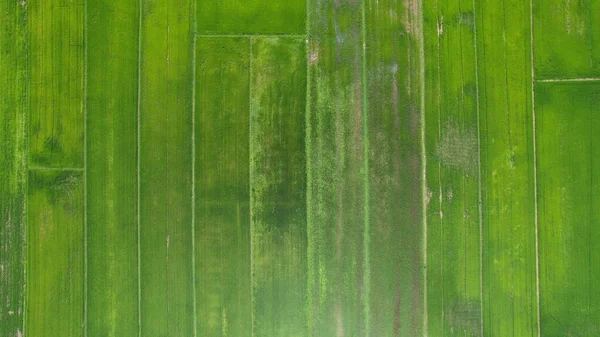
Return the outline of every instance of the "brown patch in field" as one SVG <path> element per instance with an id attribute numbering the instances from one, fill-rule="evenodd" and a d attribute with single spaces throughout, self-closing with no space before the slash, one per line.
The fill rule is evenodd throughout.
<path id="1" fill-rule="evenodd" d="M 310 54 L 309 61 L 310 65 L 314 65 L 318 63 L 319 57 L 319 52 L 318 47 L 314 46 L 312 46 L 310 50 Z"/>
<path id="2" fill-rule="evenodd" d="M 572 35 L 574 33 L 578 35 L 583 36 L 585 31 L 585 22 L 576 17 L 574 19 L 571 14 L 572 10 L 572 5 L 571 0 L 566 0 L 565 3 L 564 14 L 565 12 L 565 27 L 568 35 Z M 573 28 L 575 28 L 576 32 L 573 32 Z"/>
<path id="3" fill-rule="evenodd" d="M 45 208 L 45 209 L 41 210 L 40 215 L 39 213 L 40 219 L 40 241 L 43 243 L 45 240 L 47 235 L 49 235 L 53 232 L 54 226 L 51 213 L 49 210 Z"/>
<path id="4" fill-rule="evenodd" d="M 425 204 L 426 208 L 428 208 L 432 197 L 433 195 L 433 191 L 431 191 L 428 187 L 427 189 L 425 199 Z"/>
<path id="5" fill-rule="evenodd" d="M 471 336 L 480 336 L 481 332 L 480 323 L 481 325 L 481 311 L 480 302 L 477 300 L 471 300 L 469 301 L 460 301 L 447 310 L 447 319 L 452 330 L 455 330 L 469 332 Z"/>
<path id="6" fill-rule="evenodd" d="M 565 12 L 564 10 L 565 16 L 565 25 L 568 35 L 571 35 L 571 25 L 572 27 L 571 19 L 569 11 L 571 2 L 571 0 L 566 0 L 565 5 Z"/>
<path id="7" fill-rule="evenodd" d="M 438 157 L 444 165 L 454 168 L 462 170 L 468 173 L 474 174 L 477 169 L 477 138 L 475 130 L 469 129 L 460 129 L 457 125 L 449 124 L 444 129 L 442 136 L 442 138 L 438 144 L 436 151 Z"/>

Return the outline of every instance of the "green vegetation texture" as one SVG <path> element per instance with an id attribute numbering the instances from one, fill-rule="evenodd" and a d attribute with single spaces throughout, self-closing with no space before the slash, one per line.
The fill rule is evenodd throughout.
<path id="1" fill-rule="evenodd" d="M 244 0 L 93 0 L 24 1 L 0 0 L 0 337 L 485 337 L 595 337 L 600 334 L 599 243 L 599 125 L 600 96 L 599 3 L 591 0 Z"/>
<path id="2" fill-rule="evenodd" d="M 577 78 L 596 77 L 600 76 L 600 24 L 600 2 L 593 0 L 533 0 L 535 40 L 535 73 L 537 78 Z"/>
<path id="3" fill-rule="evenodd" d="M 242 336 L 251 332 L 252 320 L 251 286 L 249 158 L 250 78 L 250 39 L 246 37 L 223 38 L 208 37 L 197 39 L 197 65 L 195 126 L 196 162 L 195 206 L 196 212 L 195 231 L 196 255 L 196 280 L 203 280 L 196 283 L 198 335 L 203 336 Z"/>
<path id="4" fill-rule="evenodd" d="M 597 224 L 599 217 L 597 212 L 600 206 L 600 138 L 595 136 L 600 128 L 600 120 L 596 117 L 600 106 L 600 83 L 540 83 L 536 87 L 538 162 L 540 246 L 540 278 L 542 335 L 547 336 L 594 336 L 600 334 L 600 286 L 597 281 L 600 276 L 600 271 L 597 266 L 600 262 L 600 229 Z"/>
<path id="5" fill-rule="evenodd" d="M 428 295 L 427 316 L 430 336 L 481 336 L 482 329 L 481 268 L 480 253 L 481 245 L 480 177 L 478 124 L 479 118 L 476 64 L 475 18 L 476 14 L 472 3 L 454 0 L 429 2 L 424 5 L 425 55 L 425 91 L 431 93 L 426 95 L 425 125 L 427 154 L 427 189 L 426 193 L 428 241 L 427 250 Z"/>
<path id="6" fill-rule="evenodd" d="M 34 336 L 60 337 L 65 336 L 79 337 L 84 336 L 84 270 L 84 178 L 81 172 L 57 171 L 44 172 L 30 171 L 28 179 L 27 256 L 27 283 L 25 335 Z"/>
<path id="7" fill-rule="evenodd" d="M 305 33 L 306 13 L 306 0 L 278 0 L 274 1 L 258 0 L 245 0 L 242 4 L 237 0 L 203 0 L 197 2 L 198 34 L 225 34 L 301 34 Z"/>
<path id="8" fill-rule="evenodd" d="M 27 51 L 27 26 L 25 10 L 14 1 L 0 1 L 0 8 L 0 205 L 0 336 L 17 337 L 23 333 L 25 277 L 26 222 L 27 174 L 27 142 L 26 138 L 27 118 L 27 64 L 23 56 Z"/>
<path id="9" fill-rule="evenodd" d="M 86 127 L 87 207 L 87 337 L 97 337 L 137 336 L 138 328 L 138 272 L 137 153 L 138 27 L 138 1 L 127 1 L 117 2 L 92 2 L 88 4 L 87 36 Z"/>

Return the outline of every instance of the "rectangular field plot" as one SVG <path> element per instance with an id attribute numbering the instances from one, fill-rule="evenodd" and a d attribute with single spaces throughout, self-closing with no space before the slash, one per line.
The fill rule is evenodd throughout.
<path id="1" fill-rule="evenodd" d="M 192 173 L 193 67 L 193 1 L 189 0 L 178 2 L 143 0 L 142 4 L 141 47 L 139 122 L 139 158 L 140 274 L 140 301 L 141 333 L 143 337 L 191 337 L 194 330 L 193 262 L 192 203 L 193 185 Z"/>
<path id="2" fill-rule="evenodd" d="M 541 331 L 543 336 L 600 336 L 600 268 L 600 232 L 598 211 L 600 206 L 600 120 L 597 115 L 600 110 L 600 83 L 540 83 L 536 87 L 537 137 L 539 200 L 540 279 Z"/>
<path id="3" fill-rule="evenodd" d="M 537 79 L 550 78 L 565 78 L 596 77 L 600 76 L 600 1 L 594 0 L 533 0 L 534 23 L 535 71 Z"/>
<path id="4" fill-rule="evenodd" d="M 366 238 L 364 267 L 367 307 L 365 312 L 367 335 L 376 336 L 419 336 L 423 334 L 423 241 L 421 133 L 420 49 L 419 42 L 421 34 L 417 0 L 365 0 L 365 46 L 362 57 L 365 65 L 362 90 L 365 95 L 366 121 L 364 125 L 367 143 L 365 152 L 367 163 L 365 181 L 368 185 L 366 205 L 367 215 L 364 231 Z M 350 119 L 345 119 L 346 125 L 350 124 Z"/>
<path id="5" fill-rule="evenodd" d="M 88 3 L 87 44 L 88 48 L 86 144 L 87 190 L 87 255 L 88 266 L 87 337 L 137 336 L 138 330 L 138 263 L 137 166 L 138 24 L 139 0 L 127 0 L 107 3 L 96 1 Z"/>
<path id="6" fill-rule="evenodd" d="M 427 151 L 427 274 L 428 296 L 427 300 L 428 334 L 432 336 L 480 336 L 482 331 L 480 237 L 479 181 L 480 172 L 478 152 L 479 137 L 478 130 L 479 115 L 477 90 L 475 36 L 475 10 L 472 4 L 457 0 L 424 2 L 425 36 L 426 143 Z"/>
<path id="7" fill-rule="evenodd" d="M 198 336 L 221 336 L 225 332 L 232 336 L 245 336 L 250 333 L 252 321 L 250 259 L 250 221 L 249 208 L 250 204 L 249 169 L 249 114 L 250 38 L 205 37 L 197 39 L 196 121 L 195 202 L 196 213 L 195 228 L 197 309 L 198 307 L 197 328 Z"/>
<path id="8" fill-rule="evenodd" d="M 530 40 L 525 38 L 530 36 L 529 3 L 518 0 L 479 0 L 477 4 L 477 38 L 479 78 L 481 153 L 483 256 L 483 311 L 484 333 L 494 336 L 534 336 L 538 335 L 536 277 L 535 192 L 531 88 L 532 78 Z"/>
<path id="9" fill-rule="evenodd" d="M 28 118 L 27 99 L 27 51 L 26 42 L 27 24 L 26 9 L 14 1 L 0 1 L 0 8 L 0 336 L 17 337 L 23 333 L 23 324 L 25 313 L 25 280 L 26 232 L 27 164 L 27 122 Z"/>
<path id="10" fill-rule="evenodd" d="M 63 1 L 35 1 L 28 4 L 28 18 L 29 108 L 29 166 L 37 166 L 79 168 L 83 167 L 84 129 L 84 0 L 68 0 Z"/>
<path id="11" fill-rule="evenodd" d="M 306 67 L 306 46 L 303 39 L 269 38 L 252 38 L 251 62 L 250 115 L 250 216 L 252 234 L 252 274 L 253 336 L 306 336 L 306 198 L 305 171 L 306 167 L 304 123 L 305 119 Z"/>
<path id="12" fill-rule="evenodd" d="M 28 245 L 26 331 L 24 335 L 34 337 L 84 337 L 84 229 L 84 181 L 82 172 L 58 171 L 38 171 L 29 173 L 28 190 L 28 228 L 27 233 Z"/>
<path id="13" fill-rule="evenodd" d="M 303 34 L 305 30 L 306 4 L 304 0 L 247 0 L 242 3 L 238 0 L 199 0 L 197 4 L 198 34 Z"/>

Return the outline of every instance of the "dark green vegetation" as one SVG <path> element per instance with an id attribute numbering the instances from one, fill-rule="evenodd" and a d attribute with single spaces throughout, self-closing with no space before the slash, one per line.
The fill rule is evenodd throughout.
<path id="1" fill-rule="evenodd" d="M 598 3 L 590 0 L 357 0 L 253 1 L 77 0 L 34 2 L 0 0 L 0 337 L 179 337 L 518 336 L 598 336 L 600 331 L 598 196 L 600 110 Z"/>
<path id="2" fill-rule="evenodd" d="M 600 108 L 600 83 L 541 83 L 536 86 L 537 128 L 539 187 L 539 216 L 541 317 L 542 334 L 546 336 L 596 336 L 600 334 L 600 271 L 598 267 L 600 260 L 600 229 L 598 225 L 600 204 L 600 138 L 596 135 L 600 129 L 600 120 L 597 115 Z"/>

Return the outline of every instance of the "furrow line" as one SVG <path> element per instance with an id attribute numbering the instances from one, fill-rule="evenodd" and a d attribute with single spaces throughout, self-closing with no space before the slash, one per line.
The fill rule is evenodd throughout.
<path id="1" fill-rule="evenodd" d="M 88 176 L 87 167 L 87 121 L 87 97 L 88 77 L 87 73 L 88 61 L 88 1 L 84 0 L 84 26 L 83 30 L 84 48 L 83 73 L 83 113 L 84 117 L 83 122 L 83 162 L 83 168 L 84 184 L 83 188 L 84 198 L 84 202 L 83 206 L 84 212 L 83 243 L 84 276 L 83 287 L 83 333 L 84 337 L 87 337 L 88 333 L 88 314 L 87 310 L 88 298 L 88 224 L 88 216 L 87 212 L 88 206 L 87 180 Z"/>
<path id="2" fill-rule="evenodd" d="M 531 88 L 532 127 L 533 131 L 533 150 L 534 164 L 533 168 L 534 172 L 534 208 L 535 230 L 535 243 L 536 293 L 537 325 L 537 336 L 541 337 L 540 299 L 539 259 L 539 240 L 538 201 L 537 165 L 536 131 L 535 97 L 535 79 L 534 52 L 534 34 L 533 11 L 533 0 L 530 0 L 530 46 Z"/>
<path id="3" fill-rule="evenodd" d="M 136 195 L 137 199 L 137 212 L 136 216 L 137 228 L 137 288 L 138 292 L 137 296 L 138 316 L 138 337 L 142 337 L 141 314 L 142 310 L 141 305 L 141 232 L 140 209 L 140 189 L 141 191 L 140 176 L 141 150 L 140 144 L 141 128 L 141 84 L 142 48 L 142 16 L 143 0 L 138 0 L 138 51 L 137 90 L 136 115 L 137 121 L 136 125 L 137 139 L 136 143 L 137 149 L 136 148 L 137 157 L 136 159 L 137 191 Z"/>
<path id="4" fill-rule="evenodd" d="M 196 198 L 195 194 L 196 184 L 196 121 L 195 113 L 196 107 L 196 78 L 197 66 L 196 64 L 197 52 L 196 48 L 197 44 L 197 0 L 193 1 L 193 18 L 192 65 L 192 102 L 191 106 L 192 122 L 192 132 L 191 141 L 192 149 L 191 153 L 192 157 L 192 183 L 191 218 L 192 260 L 192 283 L 193 305 L 193 336 L 197 337 L 197 308 L 196 285 L 196 265 L 195 230 L 196 208 Z"/>
<path id="5" fill-rule="evenodd" d="M 249 204 L 250 226 L 250 291 L 251 313 L 251 331 L 250 336 L 255 337 L 255 318 L 254 320 L 255 312 L 254 283 L 254 236 L 253 213 L 252 197 L 253 175 L 253 168 L 252 155 L 253 151 L 252 132 L 252 89 L 253 67 L 253 47 L 254 37 L 251 36 L 248 40 L 249 44 L 249 68 L 248 85 L 249 115 L 248 123 L 249 157 L 249 193 L 250 197 Z"/>
<path id="6" fill-rule="evenodd" d="M 229 38 L 250 37 L 267 38 L 272 37 L 299 38 L 307 38 L 307 34 L 279 34 L 273 33 L 275 34 L 195 34 L 196 37 L 207 38 L 207 37 L 218 38 Z"/>
<path id="7" fill-rule="evenodd" d="M 85 168 L 81 168 L 61 167 L 63 168 L 48 167 L 32 166 L 27 168 L 30 171 L 72 171 L 81 172 L 85 171 Z"/>
<path id="8" fill-rule="evenodd" d="M 535 79 L 533 71 L 534 71 L 533 64 L 532 62 L 532 84 L 533 86 L 533 82 L 545 83 L 562 82 L 593 82 L 600 81 L 600 78 L 596 77 L 582 78 L 564 78 L 542 79 Z M 532 56 L 533 54 L 533 26 L 531 27 L 532 33 L 531 41 L 532 45 L 531 47 L 532 49 Z"/>

